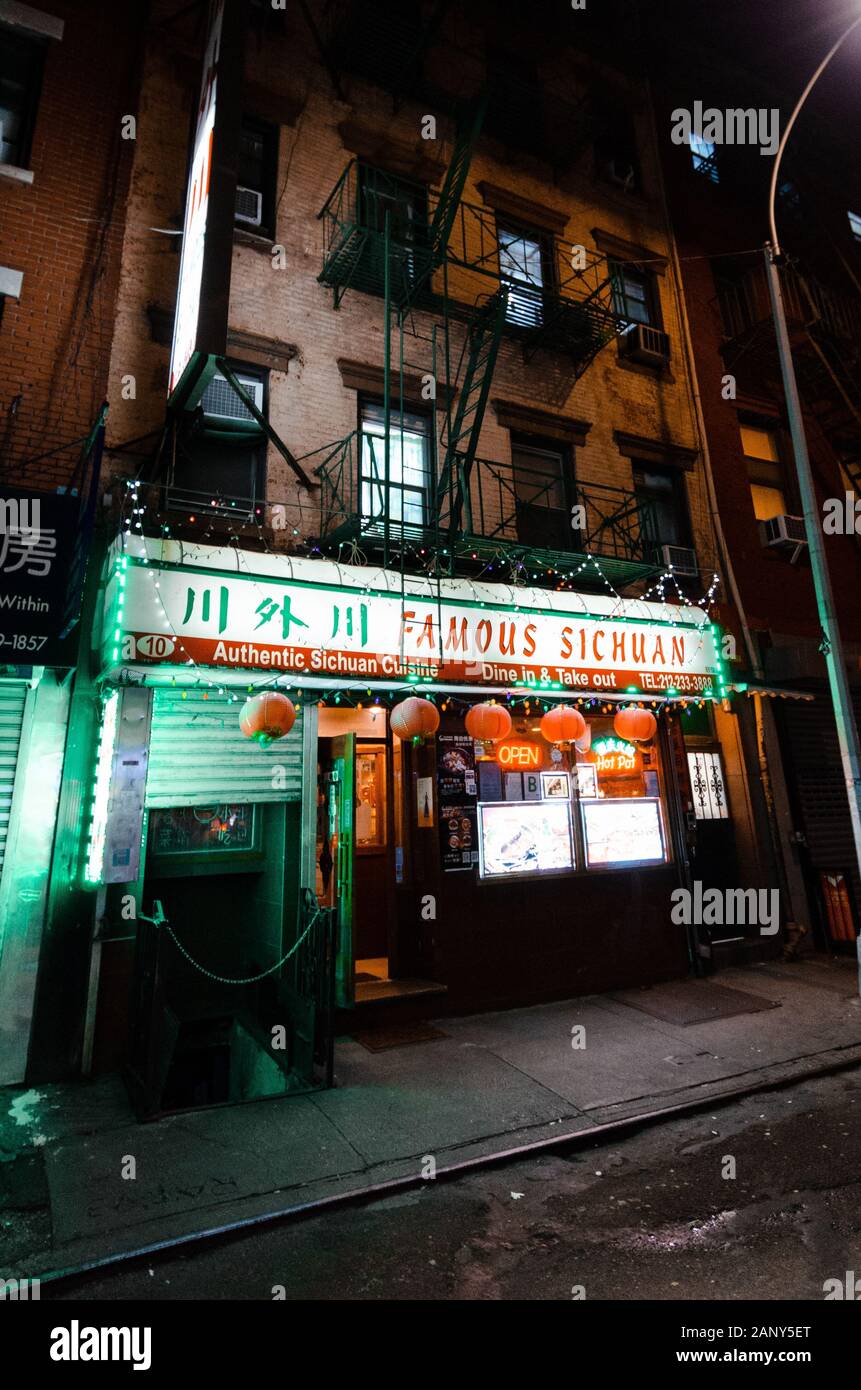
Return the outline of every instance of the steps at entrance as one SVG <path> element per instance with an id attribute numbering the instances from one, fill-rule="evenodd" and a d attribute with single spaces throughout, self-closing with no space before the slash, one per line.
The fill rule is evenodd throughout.
<path id="1" fill-rule="evenodd" d="M 338 1009 L 335 1022 L 337 1035 L 349 1034 L 356 1030 L 364 1031 L 375 1026 L 388 1027 L 397 1024 L 429 1019 L 446 1012 L 447 987 L 436 981 L 400 980 L 374 984 L 364 983 L 356 986 L 356 1005 L 352 1010 Z"/>
<path id="2" fill-rule="evenodd" d="M 712 942 L 712 960 L 715 971 L 731 966 L 743 966 L 763 961 L 782 957 L 783 945 L 779 935 L 775 937 L 747 938 L 728 941 Z"/>

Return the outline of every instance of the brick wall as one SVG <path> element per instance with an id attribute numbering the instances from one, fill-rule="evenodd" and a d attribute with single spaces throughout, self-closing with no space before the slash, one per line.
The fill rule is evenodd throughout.
<path id="1" fill-rule="evenodd" d="M 246 53 L 247 111 L 271 119 L 280 104 L 289 115 L 280 128 L 275 245 L 284 248 L 285 269 L 274 268 L 271 242 L 243 235 L 236 237 L 231 290 L 231 329 L 295 345 L 297 352 L 287 371 L 270 373 L 270 421 L 296 456 L 307 455 L 357 428 L 357 394 L 343 386 L 336 359 L 346 358 L 382 368 L 384 357 L 384 309 L 380 298 L 349 291 L 337 312 L 332 306 L 332 291 L 317 282 L 322 263 L 323 225 L 316 216 L 354 153 L 346 141 L 356 125 L 405 159 L 447 165 L 452 146 L 452 125 L 440 113 L 436 142 L 421 139 L 422 108 L 405 102 L 396 111 L 390 98 L 368 83 L 342 75 L 340 100 L 298 13 L 286 11 L 268 17 L 265 35 L 252 31 Z M 179 259 L 169 239 L 154 237 L 146 228 L 175 225 L 182 209 L 191 89 L 175 56 L 161 39 L 147 51 L 110 376 L 136 375 L 137 399 L 119 402 L 111 416 L 110 442 L 158 429 L 163 422 L 168 346 L 152 341 L 146 311 L 148 303 L 172 310 Z M 608 346 L 578 381 L 563 354 L 540 353 L 527 365 L 517 342 L 504 338 L 490 396 L 591 423 L 591 429 L 575 460 L 580 479 L 631 489 L 631 460 L 621 454 L 612 432 L 618 430 L 695 449 L 697 445 L 672 270 L 658 276 L 664 326 L 671 343 L 670 371 L 660 373 L 620 364 L 615 343 Z M 630 94 L 636 112 L 645 197 L 627 196 L 592 177 L 590 150 L 560 185 L 538 161 L 511 155 L 489 138 L 479 141 L 464 194 L 467 203 L 482 204 L 479 186 L 484 180 L 565 214 L 563 240 L 596 251 L 592 228 L 667 255 L 657 160 L 644 96 L 634 89 Z M 268 497 L 288 504 L 288 544 L 295 527 L 303 540 L 317 532 L 319 517 L 318 493 L 300 490 L 286 461 L 270 446 L 267 464 Z M 431 317 L 417 313 L 403 344 L 409 373 L 431 370 Z M 705 558 L 713 555 L 705 493 L 698 467 L 685 478 L 693 529 Z M 510 460 L 510 434 L 488 406 L 478 454 L 504 464 Z M 492 279 L 454 271 L 448 289 L 466 299 L 495 289 Z M 458 360 L 464 330 L 453 324 L 452 361 Z M 398 334 L 393 335 L 393 359 L 398 360 Z"/>
<path id="2" fill-rule="evenodd" d="M 136 112 L 137 68 L 144 4 L 137 0 L 110 7 L 96 0 L 44 0 L 38 8 L 65 21 L 64 38 L 49 43 L 29 166 L 34 176 L 32 184 L 0 179 L 0 263 L 24 272 L 20 300 L 6 299 L 0 332 L 0 457 L 5 479 L 42 489 L 67 483 L 78 454 L 71 443 L 88 432 L 106 395 L 128 177 L 134 144 L 121 138 L 121 116 Z M 37 456 L 59 449 L 52 457 L 31 463 Z"/>

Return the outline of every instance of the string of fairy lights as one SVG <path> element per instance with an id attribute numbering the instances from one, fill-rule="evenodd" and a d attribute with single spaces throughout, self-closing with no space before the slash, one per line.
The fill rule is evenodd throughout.
<path id="1" fill-rule="evenodd" d="M 407 695 L 420 693 L 445 712 L 462 713 L 476 703 L 476 692 L 427 689 L 427 681 L 417 677 L 404 682 L 349 681 L 340 676 L 332 685 L 301 683 L 302 677 L 276 672 L 239 686 L 214 676 L 210 667 L 200 665 L 188 650 L 170 618 L 161 595 L 158 564 L 151 564 L 146 551 L 146 531 L 158 526 L 162 541 L 176 540 L 182 556 L 183 539 L 172 537 L 170 524 L 154 509 L 141 504 L 139 479 L 127 479 L 122 520 L 123 563 L 127 563 L 130 540 L 139 539 L 142 553 L 135 558 L 148 571 L 167 634 L 194 674 L 193 684 L 206 700 L 211 691 L 233 703 L 275 687 L 289 689 L 298 711 L 306 704 L 345 706 L 361 710 L 373 706 L 389 707 Z M 719 581 L 716 573 L 702 601 L 693 604 L 669 568 L 638 598 L 623 598 L 603 572 L 596 556 L 589 554 L 565 576 L 573 582 L 588 567 L 602 580 L 616 606 L 606 617 L 609 621 L 623 609 L 626 618 L 655 592 L 667 609 L 666 586 L 673 584 L 681 607 L 708 614 Z M 505 691 L 501 699 L 514 715 L 535 716 L 560 701 L 596 715 L 609 714 L 618 707 L 619 697 L 609 700 L 592 692 L 574 693 L 560 683 L 550 681 L 549 688 Z M 660 694 L 647 694 L 632 686 L 623 694 L 624 702 L 638 704 L 655 712 L 679 710 L 687 714 L 710 703 L 710 692 L 686 696 L 671 688 Z M 552 577 L 556 570 L 529 571 L 522 561 L 499 554 L 499 570 L 508 562 L 512 611 L 521 612 L 516 601 L 531 579 Z M 264 552 L 279 559 L 292 574 L 292 555 L 270 546 L 262 520 L 257 527 Z M 333 561 L 339 577 L 341 562 L 353 569 L 367 564 L 367 558 L 355 541 L 348 545 L 348 559 Z M 234 544 L 237 566 L 257 589 L 266 579 L 249 568 L 246 551 Z M 306 542 L 306 558 L 323 557 L 317 542 Z M 589 613 L 585 595 L 572 588 L 572 596 L 579 599 L 585 613 Z M 213 530 L 211 526 L 191 544 L 205 544 Z M 220 528 L 212 537 L 223 547 L 226 538 Z M 187 678 L 183 680 L 182 698 L 188 698 Z M 414 546 L 414 554 L 426 554 L 427 547 Z M 492 561 L 483 568 L 482 574 L 492 571 Z M 356 592 L 370 594 L 370 584 Z M 480 578 L 472 578 L 475 595 Z M 711 624 L 697 623 L 693 627 L 704 629 Z M 171 686 L 177 686 L 177 677 L 171 677 Z M 238 533 L 228 539 L 241 540 Z M 427 578 L 438 578 L 428 570 Z M 493 579 L 494 588 L 502 581 Z"/>

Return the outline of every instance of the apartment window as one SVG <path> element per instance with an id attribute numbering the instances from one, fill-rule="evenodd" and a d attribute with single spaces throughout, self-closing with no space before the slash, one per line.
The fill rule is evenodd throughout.
<path id="1" fill-rule="evenodd" d="M 861 242 L 861 215 L 851 211 L 849 211 L 847 215 L 852 234 L 856 241 Z"/>
<path id="2" fill-rule="evenodd" d="M 689 136 L 689 142 L 694 170 L 714 183 L 719 181 L 719 173 L 717 163 L 717 153 L 715 145 L 696 133 L 692 131 Z"/>
<path id="3" fill-rule="evenodd" d="M 561 446 L 513 436 L 511 445 L 513 484 L 516 513 L 515 517 L 517 537 L 521 543 L 545 549 L 570 550 L 575 547 L 580 533 L 572 530 L 570 506 L 574 503 L 573 493 L 572 462 L 569 450 Z"/>
<path id="4" fill-rule="evenodd" d="M 235 219 L 237 225 L 260 235 L 275 235 L 275 197 L 278 133 L 275 127 L 244 116 L 241 127 L 238 168 Z"/>
<path id="5" fill-rule="evenodd" d="M 424 240 L 427 223 L 427 192 L 425 186 L 362 163 L 359 167 L 359 212 L 361 225 L 375 232 L 384 232 L 387 212 L 391 239 L 396 243 L 419 244 Z"/>
<path id="6" fill-rule="evenodd" d="M 392 291 L 397 295 L 409 290 L 422 270 L 421 248 L 426 247 L 428 242 L 427 190 L 424 186 L 361 163 L 358 167 L 357 216 L 360 226 L 381 235 L 368 239 L 362 247 L 354 279 L 355 287 L 374 293 L 383 293 L 385 280 L 384 233 L 388 214 L 390 245 L 389 267 Z"/>
<path id="7" fill-rule="evenodd" d="M 385 411 L 381 403 L 364 402 L 361 411 L 361 450 L 360 503 L 362 517 L 370 519 L 382 518 L 388 510 L 389 520 L 419 526 L 426 525 L 429 519 L 430 463 L 430 421 L 428 417 L 394 410 L 390 411 L 388 490 L 386 486 L 385 451 Z"/>
<path id="8" fill-rule="evenodd" d="M 0 28 L 0 163 L 22 168 L 28 167 L 42 79 L 46 46 L 42 41 Z"/>
<path id="9" fill-rule="evenodd" d="M 264 430 L 224 376 L 216 371 L 201 397 L 199 414 L 193 432 L 181 441 L 168 492 L 168 506 L 216 517 L 231 517 L 240 521 L 261 520 L 264 489 L 266 438 Z M 262 414 L 267 415 L 267 373 L 233 363 L 231 370 Z"/>
<path id="10" fill-rule="evenodd" d="M 765 521 L 788 512 L 776 430 L 751 423 L 740 423 L 740 430 L 742 446 L 746 462 L 754 512 L 758 521 Z"/>
<path id="11" fill-rule="evenodd" d="M 634 491 L 638 502 L 644 504 L 641 524 L 649 537 L 656 546 L 672 545 L 690 547 L 690 528 L 684 492 L 683 476 L 675 470 L 657 468 L 648 463 L 635 463 L 633 470 Z"/>
<path id="12" fill-rule="evenodd" d="M 521 327 L 532 328 L 542 325 L 544 318 L 544 290 L 550 283 L 550 262 L 546 239 L 541 234 L 498 223 L 497 230 L 501 285 L 508 290 L 506 321 Z"/>
<path id="13" fill-rule="evenodd" d="M 658 299 L 655 289 L 654 278 L 649 272 L 615 263 L 611 267 L 614 312 L 623 318 L 635 323 L 649 324 L 660 327 L 660 316 L 658 310 Z"/>
<path id="14" fill-rule="evenodd" d="M 617 105 L 600 105 L 595 113 L 595 118 L 598 132 L 595 141 L 595 156 L 598 175 L 626 193 L 635 192 L 640 184 L 639 167 L 634 122 L 630 112 Z"/>

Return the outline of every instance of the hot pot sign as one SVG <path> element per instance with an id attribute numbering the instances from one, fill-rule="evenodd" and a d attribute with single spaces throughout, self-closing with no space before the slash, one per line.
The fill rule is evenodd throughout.
<path id="1" fill-rule="evenodd" d="M 712 627 L 592 617 L 573 612 L 496 609 L 483 605 L 421 599 L 280 582 L 262 577 L 245 578 L 188 570 L 171 571 L 133 565 L 128 570 L 125 602 L 115 660 L 265 669 L 355 679 L 400 679 L 415 675 L 440 680 L 509 685 L 558 683 L 561 687 L 620 690 L 634 684 L 642 691 L 710 692 L 720 672 Z"/>

